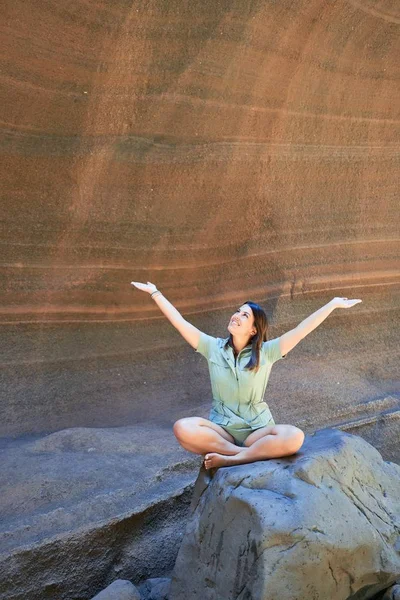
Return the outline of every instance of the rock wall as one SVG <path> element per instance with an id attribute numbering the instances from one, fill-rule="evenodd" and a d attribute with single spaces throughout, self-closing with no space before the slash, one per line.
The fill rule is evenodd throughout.
<path id="1" fill-rule="evenodd" d="M 374 402 L 367 411 L 374 427 L 384 413 L 398 414 L 396 344 L 393 329 L 399 306 L 397 261 L 399 154 L 399 7 L 390 0 L 347 1 L 207 2 L 150 0 L 145 3 L 73 1 L 66 3 L 15 0 L 2 5 L 0 163 L 2 186 L 0 209 L 1 267 L 2 397 L 0 435 L 11 436 L 77 427 L 128 425 L 149 420 L 169 425 L 180 415 L 207 413 L 211 395 L 205 365 L 162 317 L 147 296 L 129 288 L 131 279 L 154 281 L 185 316 L 210 334 L 225 336 L 228 315 L 236 304 L 251 298 L 265 305 L 271 317 L 271 335 L 284 333 L 337 294 L 364 299 L 353 311 L 334 315 L 292 353 L 291 368 L 279 366 L 271 381 L 269 400 L 280 421 L 315 424 L 316 414 L 326 424 L 355 420 L 352 406 Z"/>

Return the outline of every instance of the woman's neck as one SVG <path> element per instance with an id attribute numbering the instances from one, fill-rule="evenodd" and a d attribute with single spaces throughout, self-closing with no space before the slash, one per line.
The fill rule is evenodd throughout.
<path id="1" fill-rule="evenodd" d="M 237 336 L 233 337 L 232 335 L 232 344 L 233 350 L 235 355 L 239 354 L 249 343 L 251 341 L 248 339 L 246 340 L 242 338 L 238 338 Z"/>

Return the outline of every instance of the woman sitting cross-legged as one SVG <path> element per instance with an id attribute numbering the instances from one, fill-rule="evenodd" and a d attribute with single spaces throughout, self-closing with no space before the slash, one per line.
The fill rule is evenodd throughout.
<path id="1" fill-rule="evenodd" d="M 230 336 L 226 338 L 215 338 L 202 332 L 187 321 L 152 283 L 131 282 L 136 288 L 149 293 L 160 309 L 190 345 L 207 359 L 209 368 L 213 397 L 213 403 L 208 419 L 197 417 L 182 418 L 175 422 L 173 431 L 182 447 L 193 453 L 204 455 L 205 468 L 226 466 L 292 455 L 300 449 L 304 440 L 304 433 L 294 425 L 275 423 L 268 406 L 263 400 L 272 365 L 282 358 L 313 330 L 336 308 L 349 308 L 363 300 L 357 299 L 352 300 L 337 297 L 308 317 L 292 330 L 277 338 L 267 341 L 267 318 L 263 308 L 251 301 L 247 301 L 232 315 L 227 328 Z"/>

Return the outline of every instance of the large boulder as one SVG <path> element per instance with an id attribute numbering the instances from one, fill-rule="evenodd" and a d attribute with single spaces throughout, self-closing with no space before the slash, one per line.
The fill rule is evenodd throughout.
<path id="1" fill-rule="evenodd" d="M 295 456 L 221 468 L 209 473 L 202 470 L 196 483 L 193 501 L 193 512 L 177 557 L 172 579 L 170 600 L 200 599 L 205 600 L 350 600 L 366 600 L 393 585 L 400 572 L 400 467 L 394 463 L 384 461 L 378 451 L 360 437 L 326 428 L 308 436 L 300 452 Z"/>
<path id="2" fill-rule="evenodd" d="M 169 429 L 148 425 L 119 428 L 77 428 L 56 432 L 36 439 L 15 440 L 2 449 L 0 476 L 0 600 L 87 600 L 118 578 L 138 583 L 160 574 L 169 573 L 173 568 L 184 530 L 201 458 L 182 449 Z"/>

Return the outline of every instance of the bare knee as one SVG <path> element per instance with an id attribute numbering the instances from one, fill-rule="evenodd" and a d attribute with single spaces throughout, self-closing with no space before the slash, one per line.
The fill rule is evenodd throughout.
<path id="1" fill-rule="evenodd" d="M 193 429 L 199 425 L 199 418 L 195 417 L 188 417 L 186 418 L 182 418 L 176 421 L 173 426 L 173 431 L 175 436 L 179 439 L 184 440 L 193 434 Z"/>
<path id="2" fill-rule="evenodd" d="M 304 432 L 300 429 L 294 426 L 290 426 L 290 433 L 288 439 L 288 449 L 292 454 L 296 453 L 300 449 L 304 442 L 305 436 Z"/>

